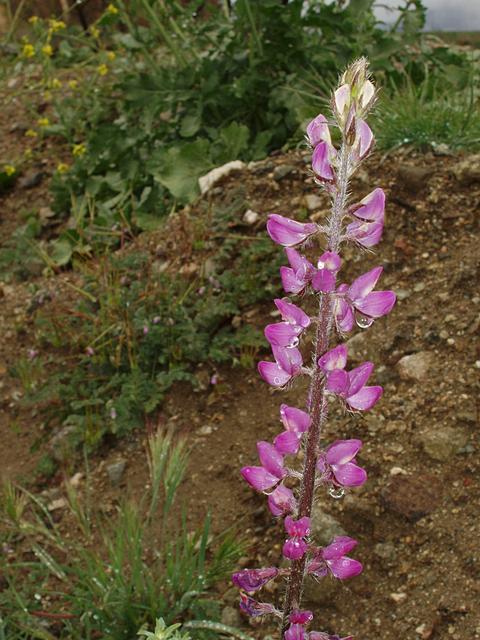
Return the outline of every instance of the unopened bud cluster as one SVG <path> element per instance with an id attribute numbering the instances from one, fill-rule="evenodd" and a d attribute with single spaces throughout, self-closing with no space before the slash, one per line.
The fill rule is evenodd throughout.
<path id="1" fill-rule="evenodd" d="M 376 319 L 389 313 L 395 303 L 395 293 L 376 289 L 383 267 L 372 268 L 349 284 L 337 281 L 342 264 L 339 250 L 344 241 L 369 249 L 381 240 L 384 222 L 385 195 L 381 188 L 376 188 L 357 202 L 348 202 L 348 184 L 351 176 L 372 149 L 374 137 L 365 119 L 375 100 L 376 90 L 369 77 L 366 59 L 359 59 L 346 70 L 332 96 L 332 120 L 320 114 L 307 127 L 307 139 L 312 151 L 312 167 L 316 183 L 326 190 L 333 202 L 327 224 L 303 223 L 275 214 L 269 216 L 267 230 L 273 241 L 284 247 L 289 266 L 280 267 L 280 277 L 287 297 L 274 300 L 282 321 L 266 326 L 265 335 L 272 348 L 273 360 L 260 362 L 258 367 L 261 377 L 272 387 L 282 389 L 290 386 L 300 376 L 308 376 L 311 382 L 305 410 L 281 404 L 280 419 L 283 429 L 272 442 L 257 442 L 259 465 L 243 467 L 242 475 L 252 488 L 267 495 L 269 508 L 274 517 L 284 517 L 285 539 L 281 553 L 291 563 L 288 568 L 245 569 L 233 575 L 233 583 L 241 589 L 240 608 L 250 616 L 274 615 L 282 619 L 282 637 L 286 640 L 341 640 L 339 636 L 307 629 L 313 619 L 313 613 L 300 609 L 304 579 L 320 580 L 329 576 L 341 580 L 352 578 L 362 571 L 361 563 L 349 555 L 358 542 L 347 536 L 337 536 L 325 547 L 317 546 L 311 534 L 311 511 L 316 492 L 324 488 L 333 498 L 339 498 L 351 487 L 366 483 L 367 473 L 355 460 L 363 444 L 358 438 L 323 442 L 321 429 L 327 418 L 330 402 L 338 401 L 350 412 L 368 411 L 377 403 L 383 392 L 382 386 L 367 384 L 375 366 L 370 361 L 348 370 L 346 344 L 331 346 L 356 326 L 366 330 Z M 257 599 L 257 592 L 271 580 L 285 580 L 286 594 L 282 610 Z M 308 294 L 318 299 L 318 314 L 312 318 L 292 300 Z M 313 347 L 309 366 L 305 365 L 301 347 L 305 334 L 313 330 Z M 343 140 L 339 149 L 332 144 L 331 127 L 339 128 Z M 302 472 L 296 471 L 294 458 L 302 449 L 304 454 Z M 312 255 L 317 248 L 319 258 L 313 261 L 305 256 L 302 249 Z"/>

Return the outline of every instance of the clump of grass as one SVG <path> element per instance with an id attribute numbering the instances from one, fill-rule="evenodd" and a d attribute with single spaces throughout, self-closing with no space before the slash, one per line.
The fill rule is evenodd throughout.
<path id="1" fill-rule="evenodd" d="M 0 621 L 0 633 L 11 640 L 32 638 L 86 640 L 103 637 L 113 640 L 132 640 L 141 627 L 154 625 L 159 616 L 168 625 L 194 617 L 215 618 L 220 608 L 209 592 L 212 586 L 231 571 L 243 550 L 230 532 L 213 538 L 210 529 L 210 516 L 206 517 L 202 528 L 192 532 L 188 529 L 183 509 L 173 510 L 176 494 L 187 470 L 188 454 L 184 441 L 174 441 L 170 433 L 157 433 L 148 442 L 149 487 L 139 499 L 127 499 L 121 503 L 115 515 L 106 519 L 90 500 L 81 496 L 70 486 L 67 492 L 67 502 L 76 527 L 66 538 L 43 502 L 25 490 L 6 485 L 1 500 L 0 518 L 9 534 L 9 544 L 14 540 L 32 552 L 15 562 L 0 560 L 0 569 L 8 587 L 0 591 L 0 610 L 6 613 Z M 35 579 L 26 579 L 27 574 Z"/>

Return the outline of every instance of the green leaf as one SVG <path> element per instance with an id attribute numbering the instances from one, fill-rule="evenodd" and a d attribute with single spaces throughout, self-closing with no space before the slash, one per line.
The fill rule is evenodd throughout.
<path id="1" fill-rule="evenodd" d="M 200 128 L 201 124 L 201 120 L 199 115 L 186 115 L 182 120 L 180 128 L 180 135 L 186 138 L 194 136 Z"/>
<path id="2" fill-rule="evenodd" d="M 52 247 L 51 258 L 57 266 L 63 266 L 69 263 L 71 259 L 73 252 L 73 248 L 69 241 L 64 238 L 60 238 L 52 243 Z"/>
<path id="3" fill-rule="evenodd" d="M 223 153 L 225 161 L 231 160 L 239 158 L 241 153 L 248 147 L 249 133 L 248 127 L 237 122 L 233 122 L 229 125 L 221 129 L 219 139 L 224 146 L 224 150 Z"/>

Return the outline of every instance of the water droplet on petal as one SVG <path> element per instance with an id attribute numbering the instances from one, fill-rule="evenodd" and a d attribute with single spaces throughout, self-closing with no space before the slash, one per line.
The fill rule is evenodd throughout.
<path id="1" fill-rule="evenodd" d="M 330 487 L 328 491 L 328 493 L 332 498 L 336 499 L 340 499 L 344 497 L 345 493 L 345 489 L 342 487 Z"/>
<path id="2" fill-rule="evenodd" d="M 280 384 L 280 379 L 278 377 L 274 377 L 273 381 L 275 385 L 276 384 Z"/>
<path id="3" fill-rule="evenodd" d="M 374 318 L 356 311 L 355 312 L 355 319 L 357 326 L 363 329 L 369 328 L 373 323 L 374 322 Z"/>
<path id="4" fill-rule="evenodd" d="M 298 337 L 296 337 L 290 342 L 289 347 L 292 348 L 296 348 L 300 342 Z"/>

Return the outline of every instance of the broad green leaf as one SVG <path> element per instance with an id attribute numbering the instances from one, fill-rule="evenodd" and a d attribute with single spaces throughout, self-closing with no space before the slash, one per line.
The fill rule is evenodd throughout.
<path id="1" fill-rule="evenodd" d="M 51 258 L 57 266 L 63 266 L 69 263 L 71 259 L 73 252 L 73 248 L 69 241 L 64 238 L 60 238 L 52 243 L 52 247 Z"/>
<path id="2" fill-rule="evenodd" d="M 180 130 L 180 135 L 186 138 L 194 136 L 200 128 L 201 124 L 201 120 L 199 114 L 195 115 L 188 115 L 183 118 L 181 123 Z"/>

